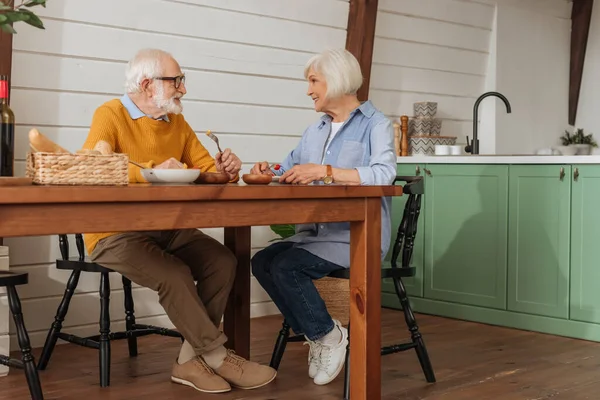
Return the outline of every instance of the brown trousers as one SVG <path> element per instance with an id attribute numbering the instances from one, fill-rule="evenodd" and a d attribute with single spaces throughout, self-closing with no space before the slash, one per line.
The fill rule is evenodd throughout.
<path id="1" fill-rule="evenodd" d="M 234 280 L 237 264 L 237 260 L 231 251 L 215 239 L 195 229 L 165 231 L 124 233 L 108 237 L 100 241 L 91 254 L 91 258 L 94 262 L 120 273 L 139 285 L 158 292 L 160 302 L 175 327 L 192 346 L 198 355 L 212 350 L 225 343 L 227 339 L 219 327 Z"/>

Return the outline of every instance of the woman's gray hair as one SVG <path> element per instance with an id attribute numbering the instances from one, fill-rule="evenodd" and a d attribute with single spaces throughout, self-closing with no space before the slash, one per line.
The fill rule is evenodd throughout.
<path id="1" fill-rule="evenodd" d="M 329 98 L 335 98 L 350 94 L 356 94 L 363 82 L 363 78 L 360 66 L 357 60 L 352 53 L 344 49 L 328 49 L 312 57 L 307 63 L 304 70 L 304 77 L 308 79 L 308 74 L 311 68 L 316 72 L 323 75 L 327 84 L 327 92 L 326 96 Z"/>
<path id="2" fill-rule="evenodd" d="M 126 75 L 125 86 L 127 93 L 137 93 L 141 92 L 140 84 L 145 79 L 150 79 L 158 77 L 163 73 L 162 62 L 164 60 L 172 57 L 172 55 L 160 49 L 142 49 L 128 62 L 125 75 Z"/>

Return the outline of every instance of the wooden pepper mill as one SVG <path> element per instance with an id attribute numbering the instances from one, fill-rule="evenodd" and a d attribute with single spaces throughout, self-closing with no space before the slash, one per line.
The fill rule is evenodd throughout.
<path id="1" fill-rule="evenodd" d="M 408 116 L 404 115 L 400 117 L 401 123 L 401 133 L 402 131 L 401 140 L 401 146 L 400 144 L 401 150 L 401 156 L 408 156 L 408 146 L 409 148 L 408 139 Z"/>

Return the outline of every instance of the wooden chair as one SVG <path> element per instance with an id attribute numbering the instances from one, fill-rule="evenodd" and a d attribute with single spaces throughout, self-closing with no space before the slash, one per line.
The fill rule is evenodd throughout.
<path id="1" fill-rule="evenodd" d="M 20 285 L 28 284 L 28 273 L 13 273 L 4 271 L 0 273 L 0 287 L 5 287 L 7 292 L 9 308 L 14 320 L 18 342 L 22 355 L 21 361 L 6 355 L 0 355 L 0 364 L 14 368 L 24 369 L 31 397 L 34 400 L 43 400 L 43 395 L 39 378 L 31 348 L 29 337 L 25 326 L 21 307 L 21 303 L 15 286 Z"/>
<path id="2" fill-rule="evenodd" d="M 416 353 L 427 382 L 434 383 L 436 379 L 426 348 L 425 344 L 413 314 L 402 278 L 414 276 L 416 269 L 410 265 L 420 212 L 422 196 L 424 192 L 423 178 L 419 176 L 397 176 L 393 182 L 406 182 L 403 188 L 404 194 L 408 197 L 405 206 L 402 219 L 398 228 L 397 235 L 393 247 L 390 267 L 382 267 L 381 279 L 391 278 L 394 284 L 395 291 L 401 304 L 405 322 L 411 335 L 411 341 L 392 345 L 381 348 L 381 354 L 386 355 L 413 349 Z M 272 368 L 278 369 L 288 342 L 297 342 L 306 340 L 303 335 L 290 336 L 290 327 L 284 319 L 273 351 L 270 364 Z M 345 364 L 344 387 L 344 400 L 349 399 L 349 344 Z M 350 279 L 350 269 L 342 269 L 333 272 L 327 276 L 333 278 Z M 401 255 L 401 265 L 398 267 L 398 259 Z"/>
<path id="3" fill-rule="evenodd" d="M 62 258 L 56 261 L 58 269 L 72 270 L 64 295 L 59 306 L 53 323 L 48 333 L 38 364 L 38 369 L 42 370 L 46 368 L 58 339 L 82 346 L 99 350 L 100 382 L 100 387 L 106 387 L 110 385 L 110 363 L 111 355 L 110 342 L 114 340 L 127 339 L 130 357 L 138 356 L 137 337 L 155 334 L 179 338 L 183 341 L 182 335 L 175 330 L 149 325 L 137 324 L 135 320 L 131 281 L 124 276 L 122 278 L 124 293 L 124 301 L 126 330 L 119 332 L 111 332 L 109 309 L 110 286 L 109 275 L 113 271 L 98 264 L 86 261 L 84 249 L 84 242 L 82 234 L 75 234 L 78 253 L 78 258 L 69 259 L 69 244 L 67 235 L 59 235 L 59 245 Z M 84 337 L 62 332 L 62 324 L 67 314 L 69 305 L 79 281 L 82 272 L 100 273 L 100 330 L 100 334 L 88 337 Z"/>

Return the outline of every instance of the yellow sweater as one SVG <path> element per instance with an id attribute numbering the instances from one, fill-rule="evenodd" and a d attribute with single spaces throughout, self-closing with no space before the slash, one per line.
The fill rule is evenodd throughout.
<path id="1" fill-rule="evenodd" d="M 119 99 L 114 99 L 100 106 L 95 112 L 87 139 L 83 148 L 92 150 L 98 141 L 103 140 L 109 143 L 115 152 L 128 154 L 130 159 L 150 168 L 163 162 L 172 157 L 186 164 L 190 168 L 194 166 L 199 167 L 202 172 L 217 172 L 215 162 L 213 158 L 199 140 L 182 115 L 168 114 L 169 121 L 155 120 L 146 116 L 133 120 Z M 84 237 L 88 254 L 92 252 L 99 240 L 118 233 L 86 233 Z M 129 164 L 129 183 L 138 183 L 145 182 L 141 174 L 140 168 Z"/>

